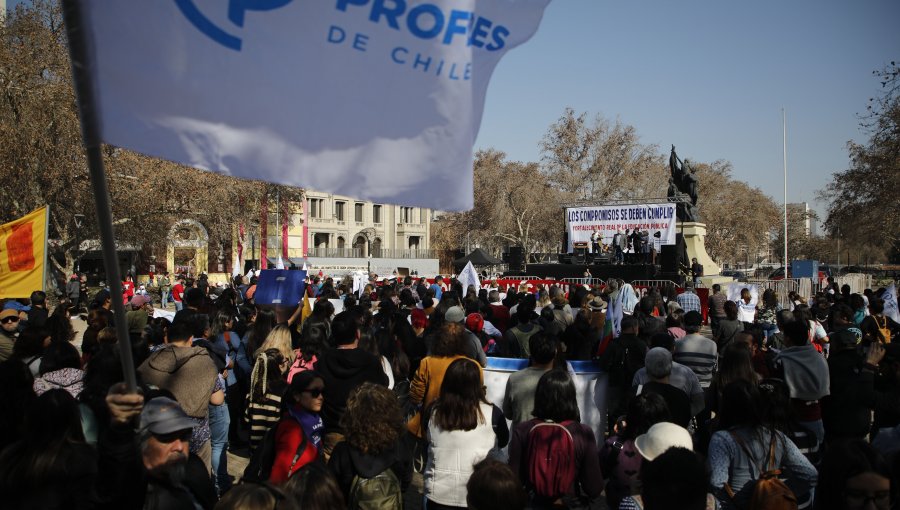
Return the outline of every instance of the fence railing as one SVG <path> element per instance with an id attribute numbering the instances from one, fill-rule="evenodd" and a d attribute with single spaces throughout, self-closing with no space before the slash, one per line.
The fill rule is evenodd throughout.
<path id="1" fill-rule="evenodd" d="M 410 249 L 373 249 L 371 253 L 371 258 L 395 258 L 420 259 L 437 258 L 436 253 L 432 250 Z M 308 250 L 308 257 L 337 258 L 365 258 L 365 254 L 363 248 L 313 248 Z"/>

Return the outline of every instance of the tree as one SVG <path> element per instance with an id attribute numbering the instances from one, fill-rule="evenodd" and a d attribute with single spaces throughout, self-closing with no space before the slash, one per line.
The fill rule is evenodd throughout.
<path id="1" fill-rule="evenodd" d="M 0 26 L 0 143 L 0 216 L 0 222 L 8 221 L 44 205 L 50 205 L 51 262 L 58 271 L 70 274 L 81 255 L 84 241 L 99 238 L 92 191 L 82 144 L 61 13 L 56 3 L 37 0 L 30 6 L 18 6 Z M 278 189 L 286 200 L 299 200 L 302 192 L 298 189 L 236 179 L 194 169 L 106 145 L 103 151 L 118 243 L 149 246 L 165 243 L 171 226 L 177 219 L 192 218 L 204 224 L 210 236 L 210 244 L 230 243 L 235 225 L 258 219 L 262 198 Z"/>
<path id="2" fill-rule="evenodd" d="M 541 143 L 543 168 L 551 184 L 562 192 L 567 200 L 589 201 L 598 202 L 620 199 L 641 199 L 665 196 L 666 170 L 665 160 L 656 145 L 641 144 L 636 129 L 617 120 L 613 123 L 598 115 L 592 123 L 588 123 L 586 112 L 576 116 L 574 110 L 567 108 L 557 122 L 550 126 Z"/>
<path id="3" fill-rule="evenodd" d="M 746 260 L 747 254 L 757 253 L 768 245 L 769 234 L 778 222 L 778 208 L 774 201 L 759 189 L 732 178 L 732 166 L 730 162 L 719 160 L 711 164 L 692 162 L 699 182 L 698 203 L 702 217 L 706 224 L 707 232 L 705 239 L 705 246 L 708 254 L 718 262 Z"/>
<path id="4" fill-rule="evenodd" d="M 526 253 L 555 251 L 563 232 L 563 217 L 560 194 L 549 182 L 536 163 L 526 163 L 506 160 L 506 154 L 493 148 L 476 152 L 474 168 L 474 207 L 469 211 L 444 215 L 432 229 L 432 246 L 438 250 L 447 250 L 466 245 L 483 247 L 496 254 L 506 247 L 512 245 L 525 247 Z"/>
<path id="5" fill-rule="evenodd" d="M 832 175 L 832 181 L 818 194 L 821 199 L 829 202 L 825 227 L 834 235 L 840 234 L 844 242 L 878 244 L 891 250 L 893 255 L 900 255 L 900 202 L 896 193 L 900 188 L 900 69 L 894 61 L 887 66 L 872 73 L 881 81 L 882 93 L 878 97 L 870 98 L 867 113 L 861 116 L 861 126 L 870 136 L 865 144 L 848 141 L 849 167 Z"/>

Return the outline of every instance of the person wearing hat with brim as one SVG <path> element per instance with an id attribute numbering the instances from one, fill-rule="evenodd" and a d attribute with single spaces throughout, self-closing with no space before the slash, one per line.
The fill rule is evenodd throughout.
<path id="1" fill-rule="evenodd" d="M 8 360 L 12 354 L 15 341 L 18 335 L 18 327 L 20 319 L 19 314 L 16 310 L 8 308 L 0 311 L 0 362 Z"/>
<path id="2" fill-rule="evenodd" d="M 652 461 L 669 449 L 675 447 L 685 448 L 689 450 L 693 450 L 693 441 L 689 431 L 685 428 L 674 423 L 668 422 L 660 422 L 651 426 L 647 432 L 638 436 L 635 440 L 635 446 L 638 452 L 646 461 Z"/>
<path id="3" fill-rule="evenodd" d="M 198 508 L 212 509 L 216 501 L 215 490 L 208 472 L 201 459 L 188 450 L 194 422 L 176 401 L 164 396 L 151 397 L 145 404 L 143 395 L 136 393 L 128 394 L 124 393 L 124 383 L 113 387 L 106 399 L 111 421 L 109 431 L 101 437 L 98 447 L 100 458 L 100 477 L 105 482 L 98 485 L 99 495 L 108 508 L 156 508 L 194 510 Z M 133 428 L 139 415 L 138 429 Z"/>

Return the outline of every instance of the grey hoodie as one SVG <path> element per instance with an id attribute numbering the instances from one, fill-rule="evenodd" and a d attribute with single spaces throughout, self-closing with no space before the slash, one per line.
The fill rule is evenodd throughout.
<path id="1" fill-rule="evenodd" d="M 790 391 L 791 398 L 807 401 L 819 400 L 823 397 L 829 395 L 830 379 L 828 365 L 823 355 L 818 352 L 812 344 L 801 346 L 796 346 L 783 349 L 775 358 L 776 366 L 782 368 L 785 381 Z"/>
<path id="2" fill-rule="evenodd" d="M 205 348 L 196 346 L 190 347 L 178 347 L 171 345 L 151 354 L 138 369 L 144 382 L 171 392 L 187 414 L 192 417 L 200 419 L 207 417 L 209 403 L 218 375 L 216 367 Z"/>

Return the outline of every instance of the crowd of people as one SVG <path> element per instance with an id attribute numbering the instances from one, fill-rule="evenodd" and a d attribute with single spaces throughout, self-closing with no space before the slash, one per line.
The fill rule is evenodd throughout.
<path id="1" fill-rule="evenodd" d="M 68 298 L 49 311 L 46 294 L 37 290 L 26 300 L 6 300 L 0 313 L 0 500 L 5 508 L 337 509 L 399 508 L 419 498 L 426 509 L 614 508 L 679 509 L 732 508 L 893 508 L 900 483 L 900 377 L 900 326 L 884 314 L 883 288 L 856 294 L 833 285 L 808 298 L 792 294 L 786 308 L 771 290 L 756 299 L 750 288 L 733 302 L 715 285 L 708 299 L 708 335 L 700 299 L 689 280 L 684 289 L 650 288 L 644 296 L 620 279 L 593 286 L 462 287 L 455 279 L 402 278 L 370 282 L 354 294 L 352 279 L 310 278 L 302 301 L 293 306 L 255 304 L 257 278 L 237 277 L 226 285 L 211 285 L 206 277 L 193 282 L 163 274 L 155 282 L 178 307 L 172 320 L 154 316 L 151 296 L 130 281 L 125 318 L 114 316 L 109 290 L 101 289 L 88 299 L 76 274 Z M 595 362 L 606 376 L 606 424 L 583 423 L 572 361 Z M 484 373 L 489 358 L 522 358 L 524 368 L 509 375 L 502 401 L 488 401 Z M 139 387 L 128 389 L 121 361 L 122 349 L 130 348 Z M 242 476 L 229 475 L 228 451 L 250 458 Z M 87 330 L 77 339 L 71 313 L 87 302 Z M 410 494 L 415 471 L 422 473 L 422 494 Z M 128 343 L 117 337 L 114 323 L 128 324 Z"/>

